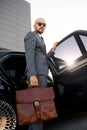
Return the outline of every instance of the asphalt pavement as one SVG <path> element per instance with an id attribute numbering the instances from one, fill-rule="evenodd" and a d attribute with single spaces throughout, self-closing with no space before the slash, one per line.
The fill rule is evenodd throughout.
<path id="1" fill-rule="evenodd" d="M 87 130 L 87 112 L 80 112 L 76 113 L 67 113 L 61 116 L 57 119 L 46 122 L 45 122 L 44 126 L 44 130 Z"/>
<path id="2" fill-rule="evenodd" d="M 50 121 L 46 121 L 44 124 L 44 130 L 87 130 L 87 112 L 80 112 L 76 113 L 78 112 L 74 113 L 75 112 L 71 113 L 66 113 L 61 115 L 56 119 Z M 29 127 L 25 126 L 23 127 L 18 127 L 17 130 L 21 130 L 19 129 L 24 130 L 29 130 L 27 128 Z"/>

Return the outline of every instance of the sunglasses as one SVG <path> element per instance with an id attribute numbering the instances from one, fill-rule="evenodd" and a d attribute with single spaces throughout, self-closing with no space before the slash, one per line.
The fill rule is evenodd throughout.
<path id="1" fill-rule="evenodd" d="M 43 24 L 43 27 L 46 27 L 46 23 L 44 23 L 38 22 L 38 24 L 37 22 L 38 26 L 42 26 Z"/>

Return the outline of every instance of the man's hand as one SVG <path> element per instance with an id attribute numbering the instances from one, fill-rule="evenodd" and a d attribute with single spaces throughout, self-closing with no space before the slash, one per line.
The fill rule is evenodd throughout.
<path id="1" fill-rule="evenodd" d="M 58 44 L 58 42 L 56 42 L 53 44 L 52 51 L 55 51 Z"/>
<path id="2" fill-rule="evenodd" d="M 39 83 L 36 75 L 32 76 L 30 76 L 30 86 L 35 87 L 35 86 L 39 86 Z"/>

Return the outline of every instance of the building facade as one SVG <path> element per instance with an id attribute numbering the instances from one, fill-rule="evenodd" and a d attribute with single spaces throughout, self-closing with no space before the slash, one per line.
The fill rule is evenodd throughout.
<path id="1" fill-rule="evenodd" d="M 31 16 L 30 3 L 29 3 L 24 0 L 0 0 L 0 49 L 9 49 L 19 51 L 24 51 L 24 36 L 25 36 L 27 32 L 31 30 Z"/>

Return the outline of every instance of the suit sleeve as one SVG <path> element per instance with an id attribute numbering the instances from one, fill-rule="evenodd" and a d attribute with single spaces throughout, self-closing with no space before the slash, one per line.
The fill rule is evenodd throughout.
<path id="1" fill-rule="evenodd" d="M 34 57 L 35 59 L 35 48 L 36 42 L 36 38 L 33 32 L 29 32 L 26 36 L 24 40 L 25 46 L 25 55 L 26 61 L 27 75 L 28 77 L 32 75 L 36 75 L 37 73 L 36 74 L 35 62 Z"/>
<path id="2" fill-rule="evenodd" d="M 56 52 L 52 51 L 52 48 L 47 54 L 47 58 L 53 57 L 55 53 Z"/>

